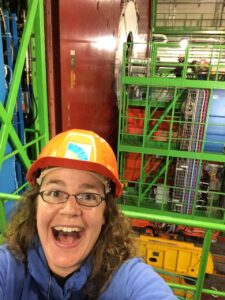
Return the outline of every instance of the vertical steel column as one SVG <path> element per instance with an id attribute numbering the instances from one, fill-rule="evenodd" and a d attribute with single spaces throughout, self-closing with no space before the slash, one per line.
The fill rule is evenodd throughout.
<path id="1" fill-rule="evenodd" d="M 45 145 L 49 138 L 48 113 L 47 95 L 46 76 L 45 38 L 44 29 L 44 15 L 43 0 L 39 0 L 38 3 L 37 10 L 34 22 L 34 37 L 35 43 L 34 47 L 35 57 L 35 63 L 36 69 L 32 67 L 33 88 L 35 92 L 36 90 L 37 100 L 38 118 L 34 127 L 39 130 L 41 136 L 43 137 L 40 142 L 40 146 L 41 148 Z"/>
<path id="2" fill-rule="evenodd" d="M 19 86 L 18 97 L 18 101 L 17 106 L 19 122 L 20 123 L 19 128 L 19 133 L 22 144 L 24 144 L 24 138 L 25 140 L 24 131 L 24 123 L 23 118 L 24 118 L 23 114 L 22 103 L 22 92 L 21 85 Z M 18 53 L 19 43 L 18 33 L 17 26 L 17 18 L 16 14 L 12 14 L 11 16 L 12 34 L 12 40 L 14 52 L 15 57 L 16 57 Z"/>
<path id="3" fill-rule="evenodd" d="M 194 300 L 199 300 L 200 298 L 204 282 L 208 256 L 212 238 L 212 235 L 213 231 L 209 229 L 207 229 L 206 232 L 203 245 L 202 252 L 198 274 L 198 276 L 196 284 L 196 291 L 194 295 Z"/>

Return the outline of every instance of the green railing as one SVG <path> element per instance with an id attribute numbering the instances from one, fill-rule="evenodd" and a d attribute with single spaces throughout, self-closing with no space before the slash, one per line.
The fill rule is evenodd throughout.
<path id="1" fill-rule="evenodd" d="M 139 43 L 124 43 L 119 109 L 118 156 L 120 178 L 124 185 L 124 192 L 119 201 L 122 210 L 127 217 L 174 225 L 182 225 L 193 228 L 201 228 L 205 233 L 202 248 L 202 253 L 198 275 L 195 286 L 184 285 L 170 283 L 171 288 L 191 291 L 194 300 L 200 300 L 203 294 L 225 297 L 225 292 L 206 289 L 204 285 L 207 260 L 212 239 L 213 233 L 218 231 L 224 234 L 225 228 L 225 215 L 224 166 L 225 161 L 224 146 L 225 119 L 221 111 L 216 119 L 212 107 L 219 104 L 224 94 L 225 86 L 225 49 L 223 36 L 225 31 L 224 1 L 209 4 L 215 8 L 206 10 L 207 2 L 198 3 L 192 0 L 175 2 L 160 0 L 153 0 L 151 9 L 152 13 L 150 42 L 145 44 Z M 213 185 L 209 183 L 215 182 L 216 177 L 221 185 Z M 180 45 L 186 36 L 186 46 Z M 209 137 L 211 130 L 216 139 Z M 218 138 L 221 132 L 222 139 Z"/>
<path id="2" fill-rule="evenodd" d="M 188 61 L 193 59 L 193 48 L 198 49 L 198 45 L 189 45 L 182 67 L 184 69 L 177 78 L 174 72 L 172 77 L 170 72 L 163 76 L 155 71 L 162 65 L 175 68 L 177 53 L 173 56 L 168 54 L 172 53 L 177 45 L 169 43 L 167 44 L 153 43 L 151 47 L 151 55 L 149 59 L 146 54 L 149 45 L 137 44 L 133 43 L 133 56 L 126 57 L 128 44 L 125 45 L 123 65 L 122 87 L 120 105 L 118 153 L 120 174 L 120 178 L 124 184 L 124 194 L 120 202 L 144 209 L 158 209 L 162 212 L 188 214 L 200 219 L 206 217 L 221 223 L 225 221 L 225 193 L 221 183 L 219 188 L 210 186 L 210 181 L 223 180 L 225 158 L 224 154 L 225 134 L 225 119 L 219 110 L 218 118 L 211 113 L 211 106 L 219 105 L 219 98 L 225 96 L 224 90 L 225 88 L 224 79 L 216 73 L 212 79 L 209 73 L 199 75 L 204 75 L 203 80 L 187 78 Z M 225 46 L 207 46 L 201 54 L 201 58 L 206 50 L 209 60 L 208 69 L 212 70 L 212 61 L 217 71 L 223 67 L 225 54 Z M 154 194 L 154 188 L 164 194 L 163 199 L 157 199 Z M 217 138 L 212 140 L 208 132 L 212 132 Z M 157 63 L 159 52 L 163 61 Z M 204 174 L 210 177 L 206 181 Z M 200 52 L 196 52 L 200 60 Z"/>
<path id="3" fill-rule="evenodd" d="M 212 141 L 207 137 L 208 127 L 216 132 L 225 129 L 225 121 L 218 122 L 212 118 L 210 111 L 213 101 L 220 98 L 216 93 L 220 91 L 224 93 L 225 86 L 224 70 L 225 46 L 217 45 L 189 45 L 184 51 L 175 43 L 162 43 L 152 42 L 151 46 L 147 44 L 125 44 L 122 71 L 122 85 L 119 106 L 119 117 L 118 153 L 120 178 L 124 185 L 124 192 L 119 201 L 122 211 L 131 218 L 142 219 L 155 222 L 201 228 L 205 230 L 199 273 L 195 286 L 187 286 L 174 283 L 169 283 L 172 288 L 193 291 L 193 300 L 200 300 L 203 293 L 218 296 L 225 296 L 225 292 L 212 290 L 204 288 L 205 272 L 211 242 L 214 231 L 225 232 L 225 209 L 224 204 L 225 194 L 222 183 L 223 175 L 220 179 L 221 184 L 219 188 L 212 187 L 209 183 L 205 184 L 204 171 L 215 165 L 218 172 L 224 173 L 224 165 L 225 161 L 223 140 Z M 210 146 L 219 147 L 218 152 L 205 149 Z M 194 114 L 190 114 L 188 108 L 191 103 L 194 108 Z M 154 193 L 154 188 L 162 193 L 158 199 Z M 176 61 L 180 54 L 184 57 L 182 62 Z M 133 50 L 132 55 L 127 56 L 128 48 Z M 202 57 L 207 61 L 207 65 L 200 63 Z M 215 172 L 208 174 L 215 177 Z M 197 63 L 192 61 L 197 58 Z M 184 179 L 180 184 L 179 179 Z M 200 64 L 202 69 L 198 70 Z"/>
<path id="4" fill-rule="evenodd" d="M 157 33 L 169 34 L 178 35 L 202 33 L 217 34 L 224 34 L 225 30 L 225 20 L 224 5 L 224 1 L 206 1 L 198 2 L 190 0 L 183 1 L 181 0 L 174 2 L 162 0 L 154 0 L 152 6 L 154 19 L 153 24 L 154 32 Z"/>

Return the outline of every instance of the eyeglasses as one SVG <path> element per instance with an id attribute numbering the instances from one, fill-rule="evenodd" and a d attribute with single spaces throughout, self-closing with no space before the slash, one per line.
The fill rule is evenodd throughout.
<path id="1" fill-rule="evenodd" d="M 87 193 L 73 194 L 69 194 L 65 192 L 56 190 L 47 190 L 39 192 L 39 194 L 42 198 L 44 202 L 51 204 L 60 204 L 64 203 L 68 200 L 70 196 L 74 196 L 74 197 L 79 205 L 89 207 L 95 207 L 99 205 L 102 201 L 105 201 L 105 198 L 100 195 L 96 193 Z"/>

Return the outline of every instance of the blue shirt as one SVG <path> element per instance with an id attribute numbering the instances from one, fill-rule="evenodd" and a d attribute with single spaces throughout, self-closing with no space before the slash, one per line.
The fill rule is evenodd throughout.
<path id="1" fill-rule="evenodd" d="M 4 245 L 0 247 L 0 300 L 79 300 L 84 299 L 80 293 L 82 287 L 86 281 L 91 271 L 91 262 L 89 258 L 78 270 L 70 277 L 66 281 L 63 289 L 59 286 L 54 277 L 50 274 L 41 245 L 28 251 L 28 264 L 27 269 L 22 262 L 17 261 L 8 249 Z M 174 300 L 178 299 L 173 294 L 171 290 L 160 276 L 148 265 L 144 263 L 138 258 L 133 258 L 122 264 L 120 268 L 114 273 L 108 286 L 98 299 L 101 300 Z"/>

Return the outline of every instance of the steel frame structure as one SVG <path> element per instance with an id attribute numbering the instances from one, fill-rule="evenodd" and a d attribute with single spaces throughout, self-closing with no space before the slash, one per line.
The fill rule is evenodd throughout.
<path id="1" fill-rule="evenodd" d="M 4 106 L 0 100 L 0 167 L 2 166 L 3 162 L 11 157 L 16 156 L 21 165 L 26 171 L 29 167 L 32 159 L 34 159 L 41 149 L 49 139 L 48 122 L 47 96 L 45 58 L 45 45 L 44 22 L 43 0 L 30 0 L 28 3 L 28 7 L 26 19 L 24 26 L 22 35 L 11 82 L 8 95 Z M 32 81 L 34 94 L 37 104 L 37 118 L 33 127 L 34 128 L 25 128 L 25 138 L 27 132 L 33 135 L 29 140 L 21 141 L 13 125 L 12 119 L 17 102 L 17 97 L 19 89 L 27 51 L 29 47 L 32 47 L 32 58 L 33 62 L 32 69 Z M 25 181 L 17 190 L 9 194 L 0 192 L 0 238 L 6 223 L 4 208 L 4 200 L 19 200 L 20 198 L 19 193 L 26 187 L 27 183 Z M 8 142 L 12 145 L 12 152 L 5 155 L 6 146 Z M 32 147 L 35 149 L 34 153 L 30 156 L 27 151 Z"/>
<path id="2" fill-rule="evenodd" d="M 205 270 L 213 233 L 215 231 L 225 232 L 225 209 L 219 206 L 211 199 L 207 206 L 200 212 L 197 205 L 199 194 L 204 192 L 200 187 L 202 166 L 206 163 L 213 162 L 224 165 L 225 161 L 224 153 L 205 151 L 205 146 L 207 142 L 206 135 L 210 117 L 209 113 L 214 91 L 224 90 L 225 46 L 220 44 L 190 43 L 185 50 L 181 50 L 178 41 L 154 41 L 154 35 L 171 34 L 177 38 L 177 34 L 200 33 L 208 34 L 212 33 L 209 27 L 178 28 L 157 26 L 157 0 L 152 0 L 152 38 L 150 44 L 142 45 L 138 43 L 126 43 L 124 48 L 119 109 L 118 155 L 120 178 L 124 184 L 124 192 L 119 203 L 124 214 L 131 218 L 171 224 L 202 228 L 205 230 L 205 234 L 199 271 L 196 286 L 191 288 L 184 285 L 170 283 L 170 287 L 193 291 L 195 300 L 200 300 L 202 293 L 218 296 L 225 296 L 225 292 L 204 289 Z M 169 205 L 168 194 L 160 201 L 153 201 L 149 193 L 153 186 L 160 186 L 173 191 L 180 190 L 182 196 L 192 197 L 192 206 L 188 208 L 186 213 L 172 209 L 178 200 L 172 198 Z M 183 164 L 186 169 L 192 169 L 191 174 L 195 181 L 185 178 L 187 186 L 171 186 L 170 169 L 173 162 L 178 160 L 182 163 L 176 165 L 177 171 Z M 185 119 L 180 112 L 183 108 L 183 103 L 188 100 L 187 94 L 195 92 L 199 100 L 190 119 Z M 196 62 L 192 63 L 197 53 L 198 58 L 205 53 L 209 63 L 203 73 L 191 72 L 194 63 L 195 71 L 198 67 Z M 169 99 L 162 99 L 164 91 L 169 91 Z M 175 60 L 181 53 L 184 59 L 181 63 Z M 219 27 L 217 34 L 224 34 L 224 26 Z M 179 78 L 172 72 L 178 67 L 180 71 Z M 169 57 L 159 60 L 166 52 L 170 53 Z M 153 157 L 156 164 L 161 159 L 156 168 L 151 164 Z M 166 133 L 159 130 L 162 125 L 167 128 Z M 210 191 L 210 198 L 213 199 L 214 192 Z M 219 195 L 224 198 L 224 191 Z M 155 94 L 158 89 L 160 97 Z M 160 2 L 165 5 L 165 0 Z M 218 124 L 212 124 L 217 128 Z M 161 135 L 155 135 L 161 131 Z M 132 49 L 133 55 L 130 54 Z"/>

